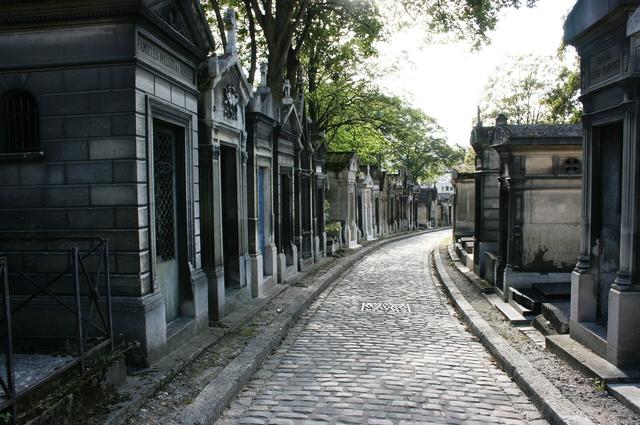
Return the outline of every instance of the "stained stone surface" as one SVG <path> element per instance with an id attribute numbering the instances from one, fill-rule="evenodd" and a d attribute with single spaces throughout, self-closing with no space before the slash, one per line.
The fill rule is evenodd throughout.
<path id="1" fill-rule="evenodd" d="M 24 354 L 16 353 L 13 358 L 14 364 L 14 377 L 16 390 L 19 392 L 24 390 L 38 382 L 42 379 L 51 375 L 75 359 L 70 356 L 58 356 L 38 354 Z M 5 354 L 0 355 L 0 376 L 7 383 L 7 378 L 5 366 Z M 0 389 L 1 397 L 6 398 L 4 392 Z"/>
<path id="2" fill-rule="evenodd" d="M 518 424 L 543 423 L 537 410 L 505 373 L 495 366 L 490 356 L 454 316 L 432 279 L 427 263 L 427 250 L 445 234 L 438 232 L 391 244 L 368 257 L 344 275 L 308 310 L 280 347 L 233 402 L 217 424 L 311 424 L 364 423 L 368 424 L 453 423 L 475 424 L 488 423 Z M 390 304 L 411 305 L 412 313 L 388 311 L 362 312 L 362 301 L 374 298 Z"/>

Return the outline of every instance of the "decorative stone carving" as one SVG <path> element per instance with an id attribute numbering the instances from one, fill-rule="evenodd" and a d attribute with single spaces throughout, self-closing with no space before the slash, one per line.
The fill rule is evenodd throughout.
<path id="1" fill-rule="evenodd" d="M 212 146 L 212 156 L 213 160 L 219 160 L 220 156 L 220 145 L 215 144 L 213 145 Z"/>
<path id="2" fill-rule="evenodd" d="M 226 30 L 227 43 L 225 47 L 225 54 L 237 54 L 236 37 L 236 30 L 237 28 L 235 12 L 233 9 L 227 9 L 224 19 L 225 30 Z"/>
<path id="3" fill-rule="evenodd" d="M 236 121 L 238 118 L 238 109 L 239 97 L 237 89 L 231 85 L 227 85 L 223 90 L 223 105 L 224 109 L 223 112 L 225 117 L 232 120 Z"/>

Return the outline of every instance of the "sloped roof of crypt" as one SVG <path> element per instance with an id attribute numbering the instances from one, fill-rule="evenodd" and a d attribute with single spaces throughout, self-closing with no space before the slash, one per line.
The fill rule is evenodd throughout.
<path id="1" fill-rule="evenodd" d="M 352 151 L 348 151 L 346 152 L 327 152 L 325 157 L 325 161 L 327 169 L 334 171 L 340 171 L 349 168 L 349 165 L 352 160 L 357 157 L 356 152 Z"/>
<path id="2" fill-rule="evenodd" d="M 54 1 L 47 0 L 3 0 L 2 5 L 2 14 L 0 14 L 0 23 L 3 28 L 12 26 L 21 28 L 27 24 L 34 25 L 48 25 L 52 22 L 78 21 L 84 24 L 96 22 L 100 19 L 139 15 L 153 24 L 168 41 L 175 43 L 202 60 L 206 57 L 208 53 L 215 50 L 215 42 L 200 2 L 196 0 L 61 0 Z"/>
<path id="3" fill-rule="evenodd" d="M 582 126 L 570 124 L 538 124 L 536 125 L 502 125 L 496 126 L 491 139 L 491 146 L 495 147 L 509 145 L 582 145 Z"/>
<path id="4" fill-rule="evenodd" d="M 636 0 L 578 0 L 564 22 L 564 43 L 570 44 L 594 26 L 606 20 L 611 14 L 628 9 L 632 9 L 640 5 L 640 1 Z"/>

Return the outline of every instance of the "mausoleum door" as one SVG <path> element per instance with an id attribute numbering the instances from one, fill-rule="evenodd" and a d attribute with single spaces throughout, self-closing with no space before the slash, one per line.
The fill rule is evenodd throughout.
<path id="1" fill-rule="evenodd" d="M 264 255 L 265 241 L 265 188 L 264 188 L 266 168 L 262 167 L 258 167 L 258 180 L 257 184 L 258 190 L 258 239 L 260 253 Z"/>
<path id="2" fill-rule="evenodd" d="M 608 298 L 610 289 L 619 268 L 621 223 L 621 182 L 623 133 L 623 124 L 621 122 L 612 125 L 602 126 L 599 130 L 594 132 L 594 140 L 597 144 L 596 151 L 597 159 L 593 164 L 599 170 L 594 177 L 596 184 L 594 188 L 597 193 L 598 202 L 593 203 L 597 209 L 594 213 L 595 247 L 593 251 L 595 258 L 593 262 L 597 268 L 598 292 L 598 302 L 597 321 L 603 324 L 607 324 L 608 310 Z"/>
<path id="3" fill-rule="evenodd" d="M 496 286 L 502 291 L 504 291 L 503 282 L 503 273 L 507 262 L 509 231 L 509 212 L 508 208 L 509 204 L 509 190 L 501 182 L 499 194 L 499 228 L 498 255 L 497 268 L 495 278 Z M 484 255 L 484 253 L 480 253 L 480 255 Z"/>
<path id="4" fill-rule="evenodd" d="M 242 282 L 240 275 L 240 244 L 239 221 L 238 181 L 237 166 L 237 160 L 236 149 L 228 146 L 221 146 L 221 182 L 222 192 L 223 244 L 225 287 L 230 289 L 239 288 Z"/>
<path id="5" fill-rule="evenodd" d="M 357 224 L 363 236 L 366 234 L 366 230 L 364 226 L 363 219 L 364 216 L 363 205 L 362 195 L 358 194 L 357 197 Z"/>
<path id="6" fill-rule="evenodd" d="M 282 237 L 283 248 L 286 258 L 286 262 L 288 266 L 293 265 L 294 258 L 293 257 L 293 253 L 291 245 L 294 237 L 293 226 L 293 215 L 291 197 L 292 187 L 292 179 L 290 175 L 286 174 L 281 174 L 281 210 L 283 238 Z"/>
<path id="7" fill-rule="evenodd" d="M 177 175 L 176 146 L 176 129 L 154 120 L 153 151 L 155 221 L 156 280 L 158 287 L 164 298 L 167 323 L 178 317 L 180 304 L 180 284 L 178 238 L 177 232 L 178 224 Z"/>

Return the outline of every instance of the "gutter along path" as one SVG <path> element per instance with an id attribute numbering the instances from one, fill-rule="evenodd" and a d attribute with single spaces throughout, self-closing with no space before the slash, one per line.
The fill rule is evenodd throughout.
<path id="1" fill-rule="evenodd" d="M 274 354 L 266 361 L 218 420 L 217 424 L 401 424 L 450 423 L 471 424 L 546 424 L 535 407 L 503 371 L 495 365 L 492 358 L 455 316 L 433 279 L 427 253 L 447 233 L 435 232 L 388 244 L 360 261 L 332 284 L 303 315 Z M 207 423 L 201 412 L 208 410 L 209 396 L 202 396 L 190 404 L 182 423 Z"/>

